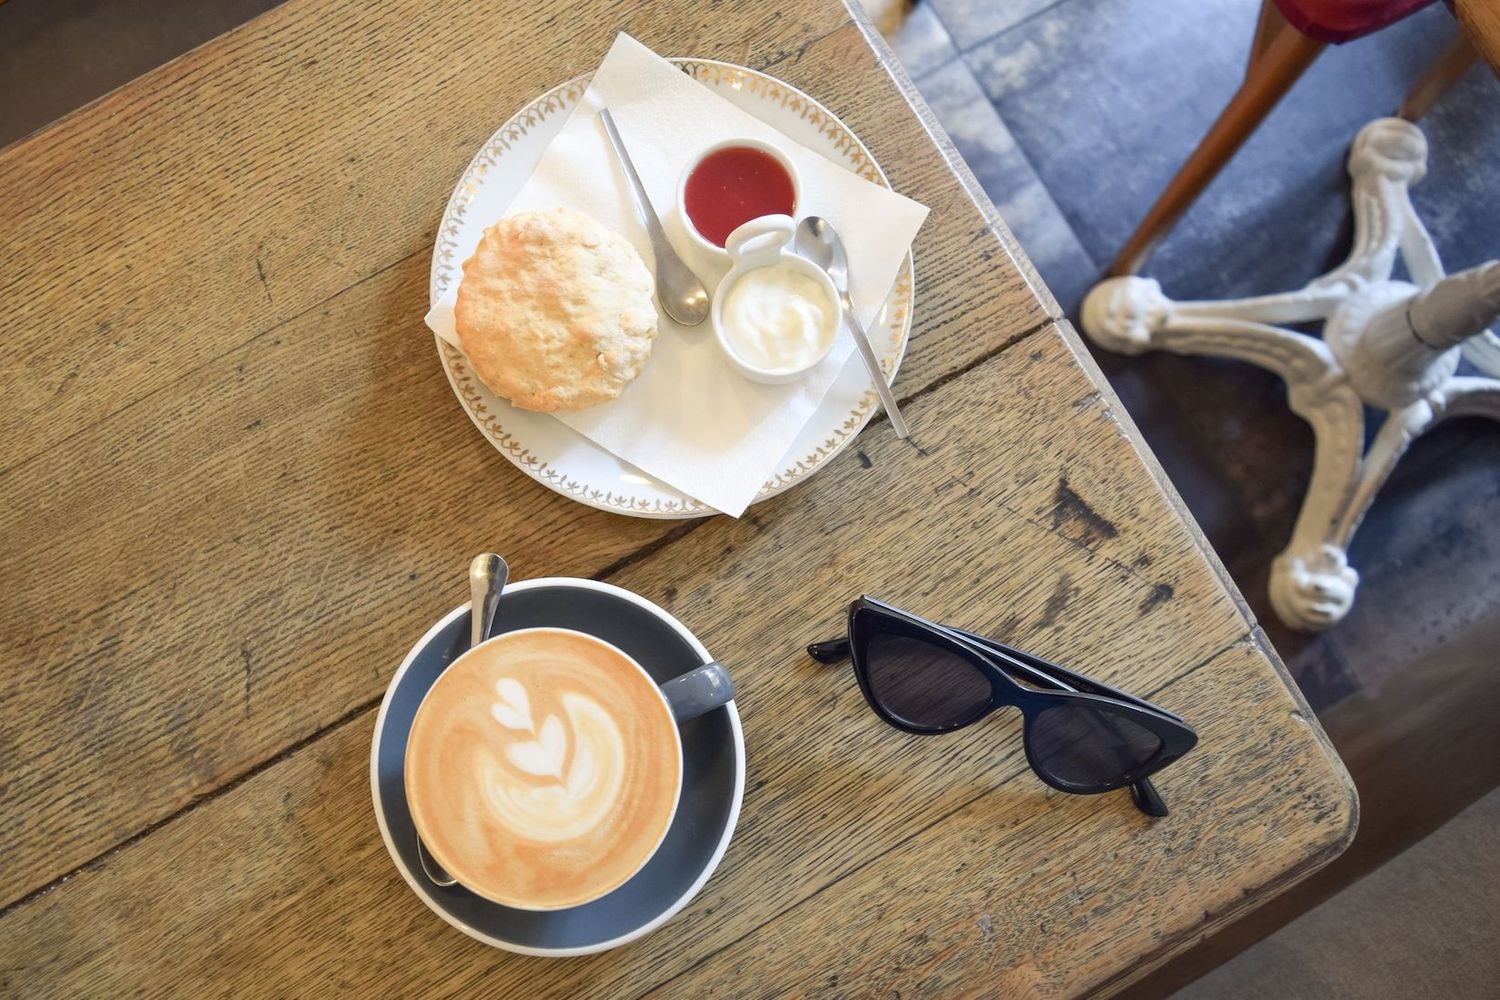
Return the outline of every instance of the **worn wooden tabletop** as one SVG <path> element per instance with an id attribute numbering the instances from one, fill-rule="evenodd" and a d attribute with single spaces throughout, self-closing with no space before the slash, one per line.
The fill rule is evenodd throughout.
<path id="1" fill-rule="evenodd" d="M 1344 769 L 1116 401 L 891 55 L 857 15 L 834 1 L 472 5 L 455 0 L 375 4 L 293 0 L 0 153 L 0 532 L 0 638 L 6 682 L 0 688 L 0 995 L 51 996 L 169 992 L 285 996 L 329 988 L 372 995 L 486 995 L 1069 994 L 1115 988 L 1337 855 L 1353 833 L 1358 805 Z M 594 66 L 621 28 L 665 54 L 719 57 L 762 68 L 817 96 L 863 136 L 898 188 L 933 209 L 916 243 L 917 307 L 909 355 L 896 385 L 917 435 L 904 444 L 879 420 L 819 476 L 737 519 L 661 523 L 601 513 L 559 497 L 517 472 L 474 431 L 449 391 L 422 319 L 433 230 L 455 178 L 479 143 L 521 102 Z M 562 962 L 488 950 L 441 923 L 404 888 L 377 834 L 365 775 L 376 704 L 398 660 L 434 619 L 463 599 L 467 558 L 490 547 L 508 555 L 516 576 L 591 575 L 636 590 L 678 614 L 736 673 L 750 765 L 743 814 L 724 862 L 700 896 L 664 929 L 615 952 Z M 1123 796 L 1053 794 L 1027 772 L 1013 718 L 936 740 L 902 736 L 867 712 L 848 672 L 814 669 L 800 647 L 837 627 L 844 604 L 862 591 L 991 633 L 1155 698 L 1196 724 L 1201 746 L 1159 778 L 1174 814 L 1150 822 Z"/>

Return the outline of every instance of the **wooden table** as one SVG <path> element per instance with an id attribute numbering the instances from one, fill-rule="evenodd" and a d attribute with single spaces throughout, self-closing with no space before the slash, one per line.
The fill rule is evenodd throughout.
<path id="1" fill-rule="evenodd" d="M 1336 856 L 1355 829 L 1357 798 L 1326 739 L 1109 389 L 907 79 L 862 18 L 837 3 L 517 4 L 500 14 L 454 0 L 377 4 L 293 0 L 0 153 L 2 408 L 0 412 L 1 639 L 0 796 L 0 995 L 125 995 L 161 991 L 292 997 L 322 988 L 365 995 L 485 995 L 1057 994 L 1112 990 Z M 732 521 L 650 522 L 593 511 L 547 491 L 513 469 L 462 418 L 422 322 L 432 232 L 458 170 L 501 119 L 542 88 L 593 67 L 621 27 L 661 52 L 742 60 L 814 93 L 864 135 L 897 187 L 933 209 L 914 249 L 919 279 L 915 331 L 897 387 L 917 434 L 905 444 L 880 420 L 818 477 Z M 504 551 L 519 578 L 561 573 L 607 579 L 665 604 L 736 670 L 750 763 L 743 815 L 723 865 L 683 915 L 637 944 L 585 960 L 530 960 L 484 948 L 441 923 L 403 887 L 376 832 L 365 775 L 375 706 L 398 660 L 432 620 L 463 599 L 467 558 L 487 547 Z M 1201 748 L 1159 778 L 1174 815 L 1152 823 L 1121 794 L 1083 798 L 1052 793 L 1026 771 L 1013 718 L 925 742 L 890 730 L 865 709 L 849 674 L 813 668 L 800 647 L 837 627 L 845 602 L 862 591 L 1002 636 L 1161 701 L 1199 727 Z"/>

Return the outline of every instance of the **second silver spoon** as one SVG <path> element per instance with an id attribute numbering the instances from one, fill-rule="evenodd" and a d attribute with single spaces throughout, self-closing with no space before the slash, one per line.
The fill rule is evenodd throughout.
<path id="1" fill-rule="evenodd" d="M 885 378 L 867 334 L 855 313 L 849 290 L 847 255 L 838 233 L 828 221 L 818 216 L 808 216 L 799 223 L 795 239 L 796 252 L 827 272 L 841 298 L 844 321 L 851 334 L 897 437 L 907 439 L 909 432 L 892 391 Z"/>

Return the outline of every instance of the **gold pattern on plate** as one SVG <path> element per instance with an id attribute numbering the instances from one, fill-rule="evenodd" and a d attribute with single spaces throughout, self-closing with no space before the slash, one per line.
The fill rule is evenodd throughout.
<path id="1" fill-rule="evenodd" d="M 461 352 L 438 338 L 439 353 L 450 380 L 465 409 L 490 442 L 512 462 L 548 487 L 594 506 L 623 513 L 690 517 L 716 513 L 714 509 L 696 500 L 661 500 L 601 489 L 567 475 L 534 454 L 499 422 Z M 586 90 L 592 75 L 585 75 L 556 86 L 522 108 L 493 135 L 465 171 L 447 205 L 434 251 L 429 294 L 434 303 L 456 278 L 457 235 L 485 175 L 512 146 L 552 115 L 570 112 Z M 887 189 L 891 186 L 858 138 L 825 108 L 804 94 L 757 70 L 709 60 L 672 59 L 684 72 L 708 86 L 724 86 L 753 93 L 797 115 L 831 143 L 850 171 Z M 761 488 L 755 503 L 783 491 L 836 455 L 865 424 L 879 402 L 873 389 L 864 394 L 838 426 L 815 449 L 771 477 Z M 909 335 L 914 283 L 913 263 L 909 253 L 885 306 L 889 327 L 899 333 L 898 350 L 881 361 L 888 380 Z"/>

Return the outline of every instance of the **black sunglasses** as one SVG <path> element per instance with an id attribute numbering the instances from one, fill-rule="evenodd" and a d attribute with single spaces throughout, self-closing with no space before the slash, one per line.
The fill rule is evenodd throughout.
<path id="1" fill-rule="evenodd" d="M 1173 713 L 1060 666 L 976 634 L 925 620 L 866 596 L 849 605 L 847 638 L 812 644 L 807 652 L 820 662 L 833 663 L 851 655 L 858 684 L 872 709 L 887 723 L 906 732 L 925 735 L 952 732 L 972 724 L 1001 707 L 1016 706 L 1024 714 L 1024 745 L 1030 767 L 1048 784 L 1063 792 L 1092 795 L 1129 786 L 1136 805 L 1149 816 L 1166 816 L 1169 810 L 1147 778 L 1187 753 L 1197 742 L 1196 732 Z"/>

